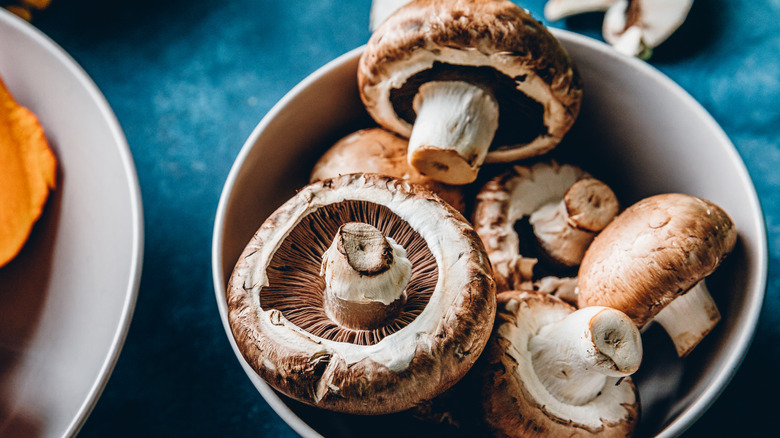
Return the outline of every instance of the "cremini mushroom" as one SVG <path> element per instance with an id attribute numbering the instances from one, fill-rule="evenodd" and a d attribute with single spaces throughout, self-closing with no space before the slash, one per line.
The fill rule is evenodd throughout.
<path id="1" fill-rule="evenodd" d="M 630 56 L 636 56 L 645 59 L 650 57 L 653 49 L 663 42 L 682 25 L 686 18 L 694 0 L 618 0 L 609 7 L 605 14 L 602 31 L 604 39 L 618 51 Z"/>
<path id="2" fill-rule="evenodd" d="M 361 97 L 369 113 L 380 125 L 409 139 L 408 159 L 412 166 L 433 179 L 450 184 L 466 184 L 474 181 L 483 162 L 509 162 L 545 153 L 556 146 L 573 123 L 579 111 L 582 93 L 580 79 L 567 53 L 551 33 L 524 10 L 508 0 L 418 0 L 401 7 L 373 33 L 360 60 L 358 71 L 358 84 Z"/>
<path id="3" fill-rule="evenodd" d="M 514 289 L 527 287 L 526 283 L 535 277 L 534 269 L 539 258 L 543 258 L 552 267 L 574 268 L 579 265 L 586 249 L 597 233 L 606 226 L 618 212 L 619 205 L 615 194 L 606 184 L 592 177 L 577 166 L 553 162 L 539 162 L 529 166 L 516 166 L 487 182 L 477 195 L 473 218 L 476 230 L 484 242 L 493 266 L 499 290 Z M 527 218 L 536 245 L 526 245 L 527 239 L 518 223 Z"/>
<path id="4" fill-rule="evenodd" d="M 631 434 L 638 420 L 639 404 L 636 388 L 628 376 L 638 370 L 642 357 L 642 345 L 639 331 L 630 319 L 620 311 L 606 307 L 589 307 L 577 310 L 560 300 L 547 294 L 525 291 L 507 291 L 497 294 L 498 310 L 493 334 L 475 370 L 481 375 L 482 387 L 483 413 L 488 424 L 498 436 L 521 437 L 574 436 L 604 436 L 625 437 Z"/>
<path id="5" fill-rule="evenodd" d="M 464 197 L 460 187 L 443 184 L 433 180 L 419 173 L 416 169 L 409 165 L 406 158 L 408 141 L 391 132 L 381 128 L 367 128 L 352 133 L 339 140 L 323 154 L 314 166 L 309 181 L 313 182 L 352 173 L 375 173 L 408 180 L 413 183 L 422 184 L 438 195 L 444 200 L 461 212 L 465 211 Z"/>
<path id="6" fill-rule="evenodd" d="M 713 272 L 735 245 L 737 234 L 732 221 L 726 212 L 712 202 L 694 196 L 682 194 L 661 194 L 641 200 L 624 211 L 601 232 L 587 250 L 579 271 L 578 298 L 580 306 L 597 305 L 611 306 L 624 312 L 641 328 L 653 319 L 662 325 L 674 343 L 679 356 L 685 356 L 710 332 L 721 317 L 716 304 L 706 289 L 703 279 Z"/>
<path id="7" fill-rule="evenodd" d="M 474 363 L 488 340 L 495 312 L 495 290 L 487 257 L 479 238 L 462 215 L 423 187 L 392 178 L 373 174 L 351 174 L 307 185 L 265 221 L 240 257 L 230 279 L 227 292 L 229 322 L 237 344 L 248 364 L 270 385 L 290 397 L 315 406 L 348 413 L 375 414 L 401 411 L 436 396 L 458 381 Z"/>

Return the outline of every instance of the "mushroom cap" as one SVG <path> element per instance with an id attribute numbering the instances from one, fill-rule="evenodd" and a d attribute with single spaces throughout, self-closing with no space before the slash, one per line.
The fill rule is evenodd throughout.
<path id="1" fill-rule="evenodd" d="M 668 304 L 714 271 L 735 246 L 737 234 L 732 221 L 726 212 L 712 202 L 691 195 L 672 193 L 652 196 L 635 203 L 620 214 L 596 237 L 586 252 L 579 270 L 578 297 L 580 306 L 597 305 L 608 306 L 625 312 L 641 328 Z"/>
<path id="2" fill-rule="evenodd" d="M 443 184 L 433 180 L 423 175 L 407 162 L 407 151 L 408 141 L 391 132 L 381 128 L 366 128 L 347 135 L 339 140 L 323 154 L 314 166 L 310 178 L 310 183 L 352 173 L 375 173 L 407 180 L 412 183 L 423 185 L 435 193 L 452 206 L 461 212 L 465 212 L 465 203 L 463 193 L 459 187 Z"/>
<path id="3" fill-rule="evenodd" d="M 503 436 L 519 437 L 578 436 L 629 437 L 639 418 L 639 400 L 635 385 L 630 378 L 607 377 L 607 382 L 599 395 L 583 405 L 575 406 L 564 404 L 547 391 L 533 370 L 532 355 L 528 347 L 530 339 L 544 326 L 558 321 L 575 311 L 573 307 L 554 297 L 543 293 L 527 291 L 505 291 L 497 295 L 497 314 L 493 333 L 478 366 L 483 382 L 483 409 L 486 420 L 490 427 Z"/>
<path id="4" fill-rule="evenodd" d="M 495 288 L 488 259 L 480 240 L 462 215 L 421 186 L 384 176 L 369 174 L 351 174 L 311 184 L 301 190 L 266 220 L 243 251 L 230 278 L 227 290 L 228 316 L 234 338 L 247 363 L 274 388 L 295 399 L 315 406 L 348 413 L 375 414 L 399 411 L 436 396 L 458 381 L 474 363 L 487 342 L 495 314 Z M 403 315 L 391 325 L 374 331 L 354 331 L 338 335 L 343 328 L 327 320 L 321 307 L 324 284 L 319 275 L 318 259 L 330 243 L 341 223 L 362 222 L 371 224 L 406 248 L 412 268 Z"/>
<path id="5" fill-rule="evenodd" d="M 499 125 L 485 162 L 508 162 L 541 154 L 555 147 L 573 123 L 579 111 L 582 95 L 581 80 L 569 56 L 554 36 L 525 10 L 508 0 L 416 0 L 402 7 L 391 16 L 373 33 L 361 58 L 358 69 L 358 84 L 361 97 L 369 113 L 381 126 L 409 138 L 416 115 L 412 106 L 415 94 L 422 83 L 434 80 L 463 80 L 485 88 L 500 90 L 493 93 L 499 104 Z"/>
<path id="6" fill-rule="evenodd" d="M 578 166 L 542 161 L 529 166 L 513 166 L 509 170 L 487 182 L 478 193 L 473 215 L 474 226 L 484 243 L 494 269 L 494 277 L 500 290 L 520 288 L 522 284 L 530 280 L 527 264 L 535 264 L 536 259 L 529 258 L 529 254 L 521 254 L 521 238 L 515 228 L 515 223 L 543 206 L 563 199 L 571 186 L 579 180 L 590 176 Z"/>

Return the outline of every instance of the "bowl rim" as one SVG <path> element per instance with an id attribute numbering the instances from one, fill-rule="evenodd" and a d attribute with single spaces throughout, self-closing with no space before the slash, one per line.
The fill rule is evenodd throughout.
<path id="1" fill-rule="evenodd" d="M 65 71 L 72 75 L 97 107 L 115 143 L 129 192 L 130 208 L 132 228 L 131 233 L 136 236 L 132 243 L 128 281 L 124 290 L 125 294 L 120 316 L 106 356 L 84 400 L 64 432 L 62 436 L 75 436 L 82 428 L 104 390 L 117 361 L 127 336 L 137 300 L 142 270 L 144 239 L 144 222 L 140 186 L 133 158 L 124 133 L 116 116 L 105 97 L 88 74 L 62 47 L 36 27 L 0 7 L 0 24 L 7 26 L 39 46 L 61 65 Z"/>
<path id="2" fill-rule="evenodd" d="M 758 268 L 757 291 L 745 305 L 747 320 L 740 327 L 736 348 L 715 374 L 711 382 L 697 398 L 674 418 L 657 436 L 665 438 L 679 436 L 695 423 L 709 408 L 723 391 L 734 376 L 745 357 L 755 335 L 757 325 L 766 292 L 768 271 L 768 247 L 767 230 L 763 212 L 757 192 L 746 166 L 736 148 L 721 127 L 704 107 L 677 83 L 656 68 L 644 61 L 618 53 L 606 44 L 593 38 L 563 29 L 549 28 L 552 33 L 566 44 L 580 45 L 590 50 L 596 51 L 614 61 L 626 64 L 673 94 L 706 124 L 719 139 L 725 153 L 738 169 L 740 178 L 749 190 L 749 204 L 754 213 L 755 221 L 752 225 L 759 233 L 755 263 Z M 227 307 L 225 299 L 226 279 L 222 272 L 222 256 L 223 234 L 228 203 L 238 176 L 247 158 L 265 129 L 287 104 L 320 78 L 329 74 L 339 66 L 359 56 L 366 46 L 360 46 L 332 60 L 309 75 L 296 85 L 277 102 L 261 120 L 245 142 L 231 168 L 219 200 L 215 218 L 212 242 L 212 274 L 219 313 L 229 341 L 242 367 L 267 403 L 293 430 L 305 437 L 322 436 L 293 412 L 266 382 L 255 376 L 253 371 L 242 357 L 233 338 L 227 317 Z"/>

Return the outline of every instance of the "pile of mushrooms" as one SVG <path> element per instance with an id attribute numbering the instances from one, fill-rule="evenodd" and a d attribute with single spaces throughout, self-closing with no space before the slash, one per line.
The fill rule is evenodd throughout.
<path id="1" fill-rule="evenodd" d="M 576 120 L 582 95 L 579 76 L 564 49 L 543 26 L 515 4 L 505 0 L 415 0 L 403 6 L 377 26 L 361 58 L 357 74 L 361 99 L 378 125 L 349 134 L 328 148 L 313 167 L 309 184 L 267 218 L 241 254 L 227 286 L 228 318 L 238 348 L 254 371 L 282 394 L 316 407 L 356 414 L 380 414 L 455 404 L 472 407 L 481 428 L 502 436 L 631 436 L 639 420 L 639 396 L 630 376 L 639 369 L 642 358 L 641 330 L 655 320 L 668 331 L 681 357 L 689 354 L 721 317 L 702 280 L 715 270 L 735 245 L 736 232 L 730 217 L 714 203 L 690 195 L 667 194 L 648 197 L 623 210 L 611 187 L 580 167 L 539 156 L 552 150 Z M 575 4 L 562 0 L 548 3 L 548 13 L 560 16 L 594 7 L 627 7 L 635 15 L 647 2 L 591 0 Z M 483 163 L 493 163 L 492 177 L 475 180 Z M 650 47 L 654 42 L 643 32 L 640 47 Z"/>

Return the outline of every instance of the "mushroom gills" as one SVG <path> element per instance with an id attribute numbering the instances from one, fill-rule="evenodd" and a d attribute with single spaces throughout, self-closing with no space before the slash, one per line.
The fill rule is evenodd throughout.
<path id="1" fill-rule="evenodd" d="M 416 319 L 426 307 L 435 288 L 438 277 L 438 267 L 433 254 L 417 232 L 385 206 L 366 201 L 348 200 L 324 206 L 305 216 L 284 240 L 277 250 L 267 270 L 269 285 L 261 289 L 259 298 L 266 309 L 277 309 L 291 323 L 312 335 L 335 341 L 366 345 L 376 344 L 387 336 L 400 330 Z M 320 275 L 323 255 L 331 246 L 340 226 L 349 222 L 361 222 L 372 225 L 405 249 L 407 258 L 411 263 L 411 275 L 405 289 L 406 293 L 405 300 L 395 318 L 378 327 L 371 329 L 353 329 L 334 321 L 325 310 L 325 279 Z"/>

